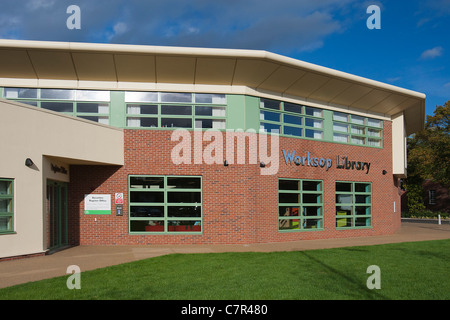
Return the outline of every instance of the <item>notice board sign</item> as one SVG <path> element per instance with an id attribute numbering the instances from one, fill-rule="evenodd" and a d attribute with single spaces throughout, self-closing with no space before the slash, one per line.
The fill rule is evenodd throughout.
<path id="1" fill-rule="evenodd" d="M 84 202 L 85 214 L 111 214 L 111 195 L 107 194 L 86 194 L 84 200 Z"/>
<path id="2" fill-rule="evenodd" d="M 123 193 L 115 193 L 115 202 L 116 206 L 118 204 L 123 204 Z"/>

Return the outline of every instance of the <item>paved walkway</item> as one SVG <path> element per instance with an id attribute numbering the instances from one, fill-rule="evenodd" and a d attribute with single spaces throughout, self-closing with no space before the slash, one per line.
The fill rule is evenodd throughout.
<path id="1" fill-rule="evenodd" d="M 226 252 L 248 252 L 295 251 L 352 246 L 360 246 L 393 243 L 403 242 L 450 239 L 450 224 L 447 222 L 441 225 L 430 223 L 423 223 L 403 222 L 400 230 L 392 235 L 357 238 L 313 240 L 306 240 L 293 242 L 243 245 L 174 245 L 128 246 L 79 246 L 60 251 L 50 255 L 0 262 L 0 288 L 43 279 L 67 275 L 67 266 L 76 265 L 80 267 L 81 272 L 123 263 L 174 253 L 203 253 Z"/>

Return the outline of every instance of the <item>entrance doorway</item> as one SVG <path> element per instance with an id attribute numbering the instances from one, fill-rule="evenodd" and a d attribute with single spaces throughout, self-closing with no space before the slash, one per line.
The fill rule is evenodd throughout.
<path id="1" fill-rule="evenodd" d="M 67 209 L 67 198 L 68 190 L 67 183 L 47 180 L 47 206 L 49 221 L 49 249 L 55 249 L 68 245 L 68 232 Z"/>

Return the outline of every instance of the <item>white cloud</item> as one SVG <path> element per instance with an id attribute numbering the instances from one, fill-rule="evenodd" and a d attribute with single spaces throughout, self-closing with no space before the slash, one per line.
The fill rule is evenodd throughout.
<path id="1" fill-rule="evenodd" d="M 115 24 L 113 28 L 115 35 L 120 35 L 124 33 L 128 30 L 127 24 L 122 22 L 119 22 Z"/>
<path id="2" fill-rule="evenodd" d="M 42 8 L 47 8 L 51 7 L 55 4 L 55 0 L 29 0 L 27 4 L 27 7 L 31 10 L 36 10 Z"/>
<path id="3" fill-rule="evenodd" d="M 277 1 L 259 0 L 192 0 L 188 1 L 178 0 L 151 1 L 133 0 L 57 0 L 27 0 L 25 8 L 18 8 L 16 0 L 2 0 L 2 9 L 0 13 L 0 37 L 14 37 L 23 39 L 69 41 L 104 42 L 141 44 L 260 49 L 286 54 L 293 51 L 313 51 L 323 45 L 325 38 L 335 33 L 343 32 L 349 19 L 346 14 L 353 9 L 358 0 L 281 0 Z M 77 31 L 66 29 L 66 7 L 76 3 L 81 9 L 81 30 Z"/>
<path id="4" fill-rule="evenodd" d="M 399 77 L 390 77 L 392 78 L 388 78 L 387 81 L 391 83 L 397 82 L 403 78 Z"/>
<path id="5" fill-rule="evenodd" d="M 166 0 L 150 4 L 146 2 L 134 1 L 132 6 L 127 6 L 127 13 L 121 18 L 128 26 L 126 33 L 114 35 L 109 42 L 120 43 L 212 47 L 234 48 L 241 49 L 261 49 L 286 54 L 290 52 L 313 51 L 322 46 L 326 37 L 332 34 L 344 31 L 347 18 L 343 19 L 341 15 L 343 10 L 349 10 L 356 0 L 323 0 L 312 2 L 308 0 L 282 0 L 278 1 L 248 0 L 244 1 L 232 0 L 192 0 L 188 2 L 177 0 Z"/>
<path id="6" fill-rule="evenodd" d="M 427 50 L 422 53 L 420 58 L 423 59 L 433 59 L 442 55 L 443 53 L 443 48 L 440 46 Z"/>

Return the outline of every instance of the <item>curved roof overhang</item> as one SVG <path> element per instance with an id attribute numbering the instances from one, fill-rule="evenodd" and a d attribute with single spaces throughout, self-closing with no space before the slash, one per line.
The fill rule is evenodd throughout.
<path id="1" fill-rule="evenodd" d="M 8 40 L 0 40 L 0 78 L 43 79 L 87 81 L 98 81 L 206 85 L 244 86 L 260 92 L 272 92 L 283 96 L 298 97 L 307 101 L 315 101 L 326 105 L 341 106 L 362 111 L 392 116 L 400 113 L 404 114 L 406 135 L 423 130 L 425 118 L 425 95 L 420 93 L 283 56 L 265 51 L 176 47 L 59 42 Z"/>

